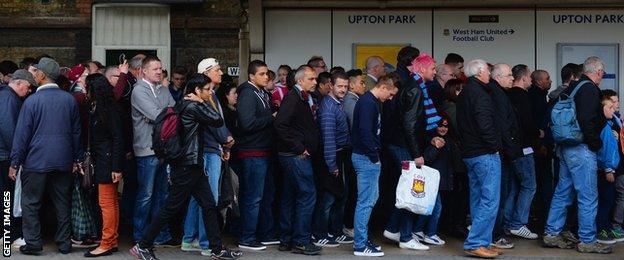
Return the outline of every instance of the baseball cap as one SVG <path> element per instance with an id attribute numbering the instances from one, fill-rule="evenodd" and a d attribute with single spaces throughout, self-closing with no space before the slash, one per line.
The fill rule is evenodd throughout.
<path id="1" fill-rule="evenodd" d="M 85 65 L 79 64 L 71 68 L 67 76 L 68 78 L 72 83 L 78 80 L 82 75 L 86 69 Z"/>
<path id="2" fill-rule="evenodd" d="M 12 75 L 12 79 L 15 80 L 24 80 L 30 83 L 32 87 L 36 87 L 38 86 L 32 74 L 26 70 L 22 69 L 18 69 L 20 70 L 16 70 Z"/>
<path id="3" fill-rule="evenodd" d="M 208 58 L 204 59 L 198 64 L 197 69 L 197 73 L 202 73 L 206 71 L 217 65 L 219 65 L 219 63 L 216 59 L 212 58 Z"/>
<path id="4" fill-rule="evenodd" d="M 59 65 L 56 61 L 50 58 L 44 57 L 40 59 L 39 63 L 34 66 L 39 70 L 40 70 L 47 76 L 53 80 L 56 80 L 60 74 L 60 70 Z"/>

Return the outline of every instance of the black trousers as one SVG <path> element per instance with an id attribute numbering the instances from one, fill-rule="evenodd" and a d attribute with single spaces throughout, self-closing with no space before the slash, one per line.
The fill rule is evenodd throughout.
<path id="1" fill-rule="evenodd" d="M 72 173 L 59 171 L 43 172 L 29 172 L 25 171 L 21 173 L 22 189 L 22 193 L 21 198 L 23 219 L 22 223 L 23 235 L 26 242 L 29 247 L 37 249 L 41 249 L 43 245 L 41 234 L 41 225 L 39 216 L 39 212 L 41 208 L 43 196 L 46 190 L 56 210 L 57 218 L 57 228 L 55 236 L 55 241 L 59 248 L 63 250 L 67 250 L 71 249 L 71 243 L 70 239 L 71 231 L 71 188 L 73 178 Z"/>
<path id="2" fill-rule="evenodd" d="M 14 200 L 15 192 L 14 194 L 15 188 L 15 182 L 8 178 L 8 170 L 10 166 L 10 161 L 6 161 L 0 161 L 0 191 L 9 191 L 10 193 L 11 208 L 10 209 L 11 215 L 10 220 L 11 218 L 11 225 L 9 229 L 11 242 L 21 237 L 23 237 L 22 232 L 21 223 L 22 217 L 17 218 L 13 217 L 13 208 Z"/>
<path id="3" fill-rule="evenodd" d="M 192 195 L 197 201 L 201 205 L 205 228 L 212 252 L 220 252 L 222 245 L 220 235 L 220 225 L 218 217 L 218 209 L 210 188 L 207 177 L 204 173 L 203 165 L 183 166 L 172 166 L 171 180 L 172 185 L 165 205 L 161 208 L 157 218 L 153 220 L 139 243 L 142 248 L 151 248 L 155 238 L 159 233 L 161 229 L 167 226 L 169 221 L 180 211 L 188 207 L 189 197 Z"/>

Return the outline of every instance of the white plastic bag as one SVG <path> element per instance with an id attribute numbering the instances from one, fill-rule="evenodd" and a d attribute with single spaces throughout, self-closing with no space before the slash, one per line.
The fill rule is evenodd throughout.
<path id="1" fill-rule="evenodd" d="M 21 197 L 21 189 L 22 191 L 21 179 L 20 177 L 22 173 L 22 168 L 20 167 L 16 176 L 15 190 L 14 194 L 13 207 L 13 216 L 16 217 L 20 217 L 22 216 Z"/>
<path id="2" fill-rule="evenodd" d="M 439 172 L 435 169 L 425 166 L 418 169 L 413 161 L 402 161 L 402 172 L 396 190 L 396 208 L 402 209 L 406 209 L 416 214 L 423 215 L 431 215 L 436 202 L 440 178 Z"/>

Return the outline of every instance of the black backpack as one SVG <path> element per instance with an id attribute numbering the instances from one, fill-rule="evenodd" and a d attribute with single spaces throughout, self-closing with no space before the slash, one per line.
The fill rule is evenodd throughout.
<path id="1" fill-rule="evenodd" d="M 152 136 L 152 148 L 158 158 L 170 163 L 174 162 L 182 157 L 184 152 L 182 148 L 181 141 L 178 134 L 179 121 L 178 114 L 173 107 L 167 107 L 161 111 L 161 112 L 154 121 L 154 126 Z"/>

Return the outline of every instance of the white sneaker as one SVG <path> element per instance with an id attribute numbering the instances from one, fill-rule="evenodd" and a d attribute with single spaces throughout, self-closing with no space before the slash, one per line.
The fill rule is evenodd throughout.
<path id="1" fill-rule="evenodd" d="M 413 239 L 415 239 L 419 242 L 423 242 L 425 238 L 424 232 L 421 231 L 421 232 L 412 233 Z"/>
<path id="2" fill-rule="evenodd" d="M 383 235 L 386 238 L 395 242 L 399 242 L 400 240 L 400 232 L 395 233 L 389 232 L 391 231 L 384 230 Z"/>
<path id="3" fill-rule="evenodd" d="M 343 227 L 343 234 L 348 235 L 346 236 L 354 237 L 354 229 L 349 229 L 345 227 Z"/>
<path id="4" fill-rule="evenodd" d="M 399 245 L 400 248 L 405 249 L 419 250 L 422 251 L 429 250 L 429 247 L 425 245 L 422 244 L 414 239 L 411 240 L 407 242 L 400 242 Z"/>
<path id="5" fill-rule="evenodd" d="M 424 238 L 423 242 L 428 244 L 435 245 L 445 245 L 445 241 L 440 238 L 439 236 L 435 235 L 429 237 L 428 236 Z"/>
<path id="6" fill-rule="evenodd" d="M 516 236 L 528 239 L 537 239 L 538 237 L 538 235 L 530 231 L 526 226 L 522 226 L 517 230 L 510 230 L 510 233 Z"/>
<path id="7" fill-rule="evenodd" d="M 12 244 L 12 248 L 14 249 L 18 249 L 22 246 L 26 245 L 26 243 L 24 239 L 23 238 L 19 238 L 15 240 L 14 241 Z"/>

